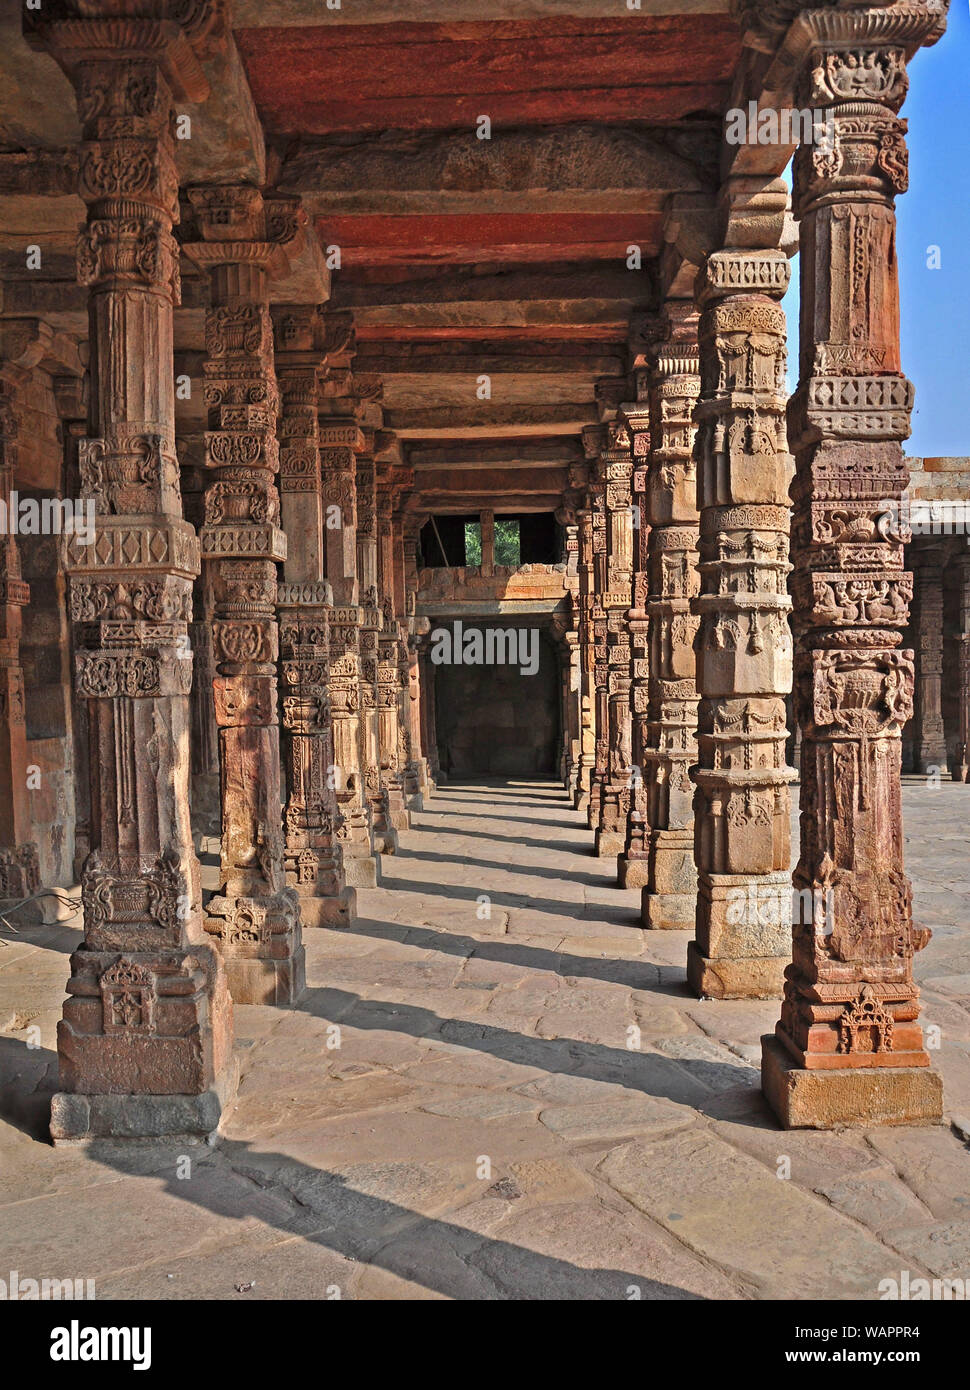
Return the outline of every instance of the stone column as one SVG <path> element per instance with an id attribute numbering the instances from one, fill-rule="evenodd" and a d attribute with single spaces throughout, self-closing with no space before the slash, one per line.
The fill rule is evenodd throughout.
<path id="1" fill-rule="evenodd" d="M 205 398 L 208 416 L 204 461 L 212 479 L 206 490 L 202 546 L 212 598 L 215 713 L 219 732 L 221 814 L 220 889 L 208 904 L 206 928 L 221 948 L 234 1000 L 247 1003 L 293 1003 L 306 985 L 298 898 L 284 876 L 277 682 L 277 563 L 286 557 L 286 537 L 280 526 L 277 426 L 279 400 L 268 299 L 270 279 L 287 271 L 288 252 L 300 246 L 304 216 L 292 199 L 269 200 L 248 185 L 195 186 L 187 190 L 200 238 L 185 245 L 186 254 L 209 276 L 210 305 L 206 312 Z"/>
<path id="2" fill-rule="evenodd" d="M 362 696 L 360 639 L 363 611 L 359 604 L 356 551 L 357 511 L 356 476 L 356 451 L 364 448 L 364 434 L 354 418 L 332 415 L 320 419 L 321 481 L 325 519 L 326 573 L 335 599 L 329 627 L 329 688 L 334 744 L 335 786 L 342 823 L 337 829 L 342 842 L 346 882 L 357 887 L 374 887 L 377 883 L 377 861 L 373 849 L 369 806 L 366 799 L 360 729 Z"/>
<path id="3" fill-rule="evenodd" d="M 697 872 L 694 860 L 693 789 L 688 771 L 697 761 L 696 617 L 691 612 L 691 601 L 698 596 L 698 524 L 693 415 L 700 389 L 696 310 L 684 301 L 668 304 L 667 336 L 657 349 L 651 381 L 651 448 L 646 486 L 646 526 L 649 536 L 648 582 L 649 590 L 648 722 L 642 760 L 646 799 L 648 875 L 642 894 L 643 925 L 657 929 L 689 930 L 696 915 Z"/>
<path id="4" fill-rule="evenodd" d="M 370 812 L 374 846 L 378 852 L 393 854 L 398 846 L 397 831 L 392 821 L 388 790 L 381 772 L 381 724 L 380 713 L 381 658 L 380 643 L 384 620 L 378 578 L 377 472 L 373 454 L 373 431 L 365 431 L 366 449 L 357 456 L 357 554 L 358 576 L 363 607 L 360 632 L 361 690 L 360 736 L 365 793 Z M 384 682 L 390 682 L 389 674 L 385 669 Z"/>
<path id="5" fill-rule="evenodd" d="M 601 598 L 606 616 L 607 641 L 606 742 L 606 771 L 600 796 L 595 852 L 600 856 L 615 857 L 623 853 L 633 774 L 632 720 L 630 706 L 630 632 L 627 618 L 633 602 L 633 569 L 632 458 L 628 426 L 621 417 L 605 424 L 604 448 L 599 457 L 605 492 L 606 525 L 605 589 Z M 628 395 L 625 381 L 614 392 Z"/>
<path id="6" fill-rule="evenodd" d="M 399 572 L 394 518 L 397 492 L 400 485 L 392 465 L 382 463 L 378 469 L 377 506 L 378 552 L 378 582 L 383 623 L 379 641 L 378 668 L 378 740 L 382 785 L 387 799 L 389 822 L 396 830 L 408 829 L 410 825 L 405 778 L 409 749 L 409 734 L 404 722 L 404 704 L 407 681 L 407 664 L 401 634 L 403 616 L 403 550 L 400 554 L 401 567 Z"/>
<path id="7" fill-rule="evenodd" d="M 429 782 L 432 792 L 436 785 L 444 780 L 439 761 L 436 724 L 436 698 L 435 679 L 436 667 L 430 659 L 427 644 L 427 634 L 422 634 L 418 649 L 421 692 L 422 745 L 427 759 Z"/>
<path id="8" fill-rule="evenodd" d="M 970 556 L 961 556 L 957 563 L 960 611 L 960 627 L 957 636 L 959 739 L 953 774 L 953 780 L 963 783 L 970 781 Z"/>
<path id="9" fill-rule="evenodd" d="M 918 549 L 919 564 L 915 577 L 917 658 L 914 721 L 914 739 L 917 771 L 924 772 L 947 770 L 947 753 L 941 702 L 943 665 L 943 559 L 940 546 L 927 546 Z"/>
<path id="10" fill-rule="evenodd" d="M 580 747 L 574 796 L 575 809 L 588 812 L 589 802 L 595 759 L 595 701 L 594 616 L 595 602 L 594 549 L 594 507 L 591 492 L 586 494 L 588 504 L 577 511 L 578 571 L 579 586 L 578 597 L 579 610 L 578 621 L 580 661 Z"/>
<path id="11" fill-rule="evenodd" d="M 319 452 L 318 398 L 326 344 L 321 314 L 313 306 L 283 305 L 273 307 L 276 348 L 275 356 L 282 403 L 279 429 L 281 524 L 287 536 L 287 555 L 278 595 L 280 621 L 283 745 L 287 789 L 284 862 L 286 881 L 299 894 L 303 926 L 346 926 L 356 918 L 356 891 L 346 886 L 340 830 L 344 821 L 338 809 L 328 680 L 330 661 L 329 623 L 333 602 L 332 590 L 324 578 L 325 544 Z"/>
<path id="12" fill-rule="evenodd" d="M 18 545 L 10 521 L 11 494 L 14 484 L 18 427 L 15 405 L 16 392 L 29 376 L 30 356 L 13 363 L 9 358 L 10 346 L 6 332 L 2 345 L 4 357 L 0 362 L 0 503 L 3 509 L 4 525 L 0 540 L 0 912 L 4 912 L 40 889 L 38 849 L 33 839 L 27 778 L 26 715 L 24 677 L 20 656 L 22 609 L 30 602 L 30 587 L 22 580 Z M 29 916 L 39 919 L 40 913 L 36 909 Z"/>
<path id="13" fill-rule="evenodd" d="M 789 783 L 795 777 L 784 761 L 787 736 L 785 698 L 791 684 L 788 576 L 790 459 L 786 445 L 786 321 L 780 302 L 790 281 L 789 265 L 784 251 L 748 249 L 757 232 L 780 239 L 788 193 L 781 180 L 769 185 L 732 179 L 721 199 L 728 248 L 711 254 L 698 277 L 701 395 L 696 409 L 701 593 L 690 605 L 699 620 L 696 673 L 699 696 L 695 855 L 698 877 L 696 936 L 688 951 L 688 980 L 698 995 L 719 998 L 764 998 L 779 994 L 790 951 L 791 900 Z"/>
<path id="14" fill-rule="evenodd" d="M 419 528 L 411 515 L 403 512 L 400 516 L 400 541 L 405 591 L 405 603 L 408 630 L 406 648 L 407 669 L 406 708 L 407 727 L 410 735 L 410 755 L 408 770 L 409 810 L 423 810 L 424 796 L 432 792 L 429 777 L 427 748 L 425 742 L 425 723 L 422 705 L 427 698 L 422 684 L 423 676 L 419 645 L 420 636 L 429 629 L 428 619 L 418 619 L 416 615 L 418 579 L 417 552 Z"/>
<path id="15" fill-rule="evenodd" d="M 794 167 L 794 207 L 802 227 L 801 383 L 791 404 L 789 430 L 796 459 L 793 526 L 797 714 L 803 733 L 801 760 L 801 852 L 793 884 L 806 906 L 795 913 L 793 957 L 777 1032 L 764 1040 L 763 1081 L 766 1097 L 786 1128 L 930 1121 L 941 1118 L 942 1086 L 923 1044 L 912 956 L 930 936 L 912 922 L 910 884 L 903 870 L 899 735 L 913 708 L 913 652 L 901 650 L 913 580 L 904 571 L 904 538 L 894 520 L 908 477 L 901 444 L 908 435 L 913 388 L 901 374 L 894 200 L 908 182 L 904 124 L 896 117 L 907 87 L 906 59 L 941 24 L 938 6 L 908 3 L 861 10 L 802 12 L 788 42 L 801 66 L 798 105 L 824 109 L 836 133 L 831 145 L 800 147 Z"/>
<path id="16" fill-rule="evenodd" d="M 53 53 L 74 84 L 82 130 L 78 186 L 88 214 L 78 242 L 78 278 L 89 290 L 91 384 L 88 437 L 79 443 L 80 494 L 97 508 L 95 541 L 77 533 L 66 538 L 65 559 L 75 640 L 75 694 L 87 707 L 90 748 L 90 851 L 82 872 L 84 943 L 71 957 L 71 975 L 58 1036 L 61 1091 L 52 1101 L 51 1135 L 57 1143 L 112 1137 L 205 1136 L 215 1131 L 234 1084 L 231 1004 L 222 964 L 203 931 L 199 874 L 189 823 L 189 695 L 193 661 L 188 639 L 192 581 L 201 566 L 196 533 L 183 519 L 174 438 L 173 305 L 179 302 L 178 251 L 171 232 L 178 208 L 173 132 L 173 101 L 204 101 L 208 90 L 195 50 L 214 14 L 202 5 L 190 27 L 119 15 L 108 23 L 50 7 L 24 15 L 28 38 Z"/>
<path id="17" fill-rule="evenodd" d="M 647 503 L 647 460 L 650 448 L 649 372 L 643 368 L 643 359 L 638 357 L 633 376 L 638 400 L 624 403 L 621 408 L 628 429 L 633 468 L 631 480 L 631 500 L 633 531 L 632 605 L 625 618 L 630 644 L 630 704 L 632 761 L 624 849 L 617 859 L 618 885 L 624 888 L 641 888 L 646 885 L 649 865 L 649 842 L 643 760 L 649 741 L 649 619 L 647 609 L 650 530 Z"/>

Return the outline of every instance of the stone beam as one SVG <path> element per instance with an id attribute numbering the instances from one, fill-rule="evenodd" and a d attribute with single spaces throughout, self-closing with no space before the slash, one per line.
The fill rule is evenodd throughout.
<path id="1" fill-rule="evenodd" d="M 495 214 L 511 212 L 550 213 L 645 213 L 662 211 L 667 194 L 715 187 L 720 138 L 720 126 L 710 123 L 689 127 L 574 126 L 525 128 L 501 131 L 490 141 L 480 141 L 469 131 L 369 136 L 350 145 L 334 137 L 300 145 L 283 159 L 277 183 L 281 190 L 300 193 L 309 212 L 322 217 L 352 214 L 385 214 L 390 205 L 397 214 Z"/>
<path id="2" fill-rule="evenodd" d="M 471 438 L 476 434 L 521 436 L 558 434 L 575 435 L 595 416 L 595 408 L 591 400 L 550 405 L 513 405 L 491 402 L 474 402 L 464 406 L 449 406 L 390 410 L 385 413 L 385 424 L 403 439 L 446 437 Z"/>
<path id="3" fill-rule="evenodd" d="M 629 316 L 635 308 L 655 300 L 655 277 L 649 269 L 638 272 L 616 267 L 573 265 L 555 272 L 535 269 L 480 275 L 469 269 L 416 277 L 389 284 L 360 282 L 338 277 L 334 284 L 333 307 L 353 310 L 359 338 L 446 337 L 465 339 L 522 336 L 626 339 Z"/>
<path id="4" fill-rule="evenodd" d="M 454 444 L 440 447 L 410 447 L 407 460 L 416 472 L 441 469 L 518 468 L 528 465 L 534 468 L 554 468 L 584 461 L 579 442 L 564 436 L 555 440 L 531 443 L 517 443 L 510 441 L 469 445 Z"/>

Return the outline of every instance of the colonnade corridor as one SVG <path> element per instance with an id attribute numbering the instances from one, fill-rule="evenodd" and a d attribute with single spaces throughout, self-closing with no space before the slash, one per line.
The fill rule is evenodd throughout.
<path id="1" fill-rule="evenodd" d="M 98 1298 L 619 1299 L 875 1299 L 885 1278 L 947 1278 L 969 1265 L 965 1143 L 970 1137 L 970 848 L 960 784 L 909 777 L 903 787 L 905 846 L 917 920 L 935 933 L 917 964 L 929 1047 L 944 1079 L 950 1125 L 780 1132 L 759 1089 L 760 1036 L 774 1028 L 778 1001 L 698 1001 L 686 987 L 684 966 L 689 932 L 642 929 L 638 891 L 617 889 L 613 864 L 592 854 L 593 836 L 559 782 L 518 780 L 441 784 L 382 861 L 382 884 L 358 890 L 358 918 L 348 927 L 307 930 L 307 991 L 293 1007 L 236 1005 L 235 1045 L 241 1080 L 217 1147 L 157 1141 L 50 1147 L 47 1136 L 67 954 L 81 943 L 79 920 L 0 934 L 0 1250 L 16 1251 L 19 1270 L 74 1267 L 97 1281 Z"/>

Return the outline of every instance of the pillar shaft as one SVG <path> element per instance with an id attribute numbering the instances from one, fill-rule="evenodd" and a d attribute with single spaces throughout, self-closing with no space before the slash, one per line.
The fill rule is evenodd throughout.
<path id="1" fill-rule="evenodd" d="M 595 597 L 594 560 L 594 504 L 591 491 L 586 496 L 588 505 L 577 511 L 578 623 L 580 659 L 580 744 L 574 798 L 575 809 L 588 811 L 596 754 L 595 709 L 595 634 L 594 621 Z"/>
<path id="2" fill-rule="evenodd" d="M 359 603 L 360 588 L 357 576 L 357 452 L 365 448 L 364 434 L 354 418 L 332 415 L 320 419 L 321 480 L 326 526 L 326 572 L 335 599 L 329 627 L 330 664 L 328 680 L 333 731 L 336 793 L 343 824 L 337 829 L 343 845 L 346 882 L 357 887 L 377 886 L 377 862 L 373 852 L 370 808 L 366 799 L 361 725 L 362 709 L 361 630 L 364 612 Z"/>
<path id="3" fill-rule="evenodd" d="M 648 675 L 639 688 L 646 696 L 647 713 L 641 757 L 646 806 L 647 876 L 642 895 L 642 923 L 651 928 L 687 930 L 694 924 L 697 890 L 694 844 L 693 789 L 688 770 L 697 762 L 697 695 L 694 644 L 698 621 L 690 607 L 698 592 L 698 523 L 693 414 L 700 388 L 696 313 L 690 304 L 669 305 L 668 334 L 657 350 L 650 385 L 651 445 L 645 487 L 644 530 L 647 536 Z"/>
<path id="4" fill-rule="evenodd" d="M 788 487 L 791 466 L 785 439 L 786 321 L 780 303 L 789 283 L 789 266 L 784 251 L 741 249 L 720 250 L 709 257 L 698 278 L 701 395 L 696 409 L 701 593 L 690 602 L 698 621 L 696 678 L 699 696 L 694 845 L 698 879 L 696 936 L 688 951 L 688 979 L 699 996 L 767 998 L 779 994 L 790 949 L 790 814 L 788 785 L 795 775 L 785 764 L 786 697 L 791 685 L 790 599 L 787 592 L 789 532 Z M 785 206 L 786 192 L 780 181 L 761 192 L 772 229 Z M 730 218 L 733 189 L 724 196 Z"/>
<path id="5" fill-rule="evenodd" d="M 300 212 L 291 200 L 264 200 L 259 191 L 244 184 L 190 188 L 189 193 L 199 236 L 185 251 L 209 275 L 210 305 L 206 312 L 205 396 L 208 418 L 204 459 L 209 478 L 201 539 L 212 603 L 215 716 L 219 731 L 221 812 L 220 889 L 208 904 L 206 927 L 222 951 L 234 1000 L 249 1003 L 292 1003 L 303 990 L 305 971 L 298 900 L 284 874 L 277 683 L 278 640 L 277 605 L 278 563 L 286 558 L 286 537 L 280 525 L 277 425 L 280 407 L 269 307 L 269 280 L 287 267 L 287 251 L 300 244 Z"/>
<path id="6" fill-rule="evenodd" d="M 281 520 L 288 539 L 283 581 L 278 588 L 280 634 L 283 747 L 287 793 L 284 815 L 284 867 L 287 884 L 299 894 L 303 926 L 345 926 L 356 917 L 356 891 L 346 886 L 334 768 L 333 730 L 329 693 L 331 588 L 324 578 L 325 524 L 320 473 L 318 403 L 325 339 L 321 317 L 310 305 L 274 307 L 277 370 L 283 404 L 279 428 Z"/>
<path id="7" fill-rule="evenodd" d="M 211 1133 L 233 1084 L 231 1004 L 222 967 L 203 930 L 199 874 L 189 823 L 189 698 L 193 660 L 188 640 L 192 582 L 201 565 L 195 531 L 183 520 L 174 437 L 173 305 L 179 301 L 178 251 L 171 232 L 178 205 L 172 125 L 173 99 L 203 101 L 208 90 L 194 53 L 179 28 L 121 16 L 108 25 L 77 19 L 51 23 L 45 11 L 35 18 L 32 40 L 51 51 L 73 80 L 82 127 L 79 190 L 88 212 L 78 243 L 78 278 L 89 290 L 91 386 L 87 437 L 79 442 L 80 491 L 97 509 L 95 541 L 69 534 L 64 549 L 75 644 L 75 695 L 87 704 L 90 780 L 90 852 L 81 871 L 85 943 L 71 956 L 71 979 L 57 1038 L 62 1092 L 53 1099 L 51 1131 L 56 1143 L 106 1135 L 136 1137 Z"/>
<path id="8" fill-rule="evenodd" d="M 5 359 L 0 362 L 0 496 L 5 522 L 0 542 L 0 909 L 37 891 L 40 886 L 38 850 L 32 838 L 27 772 L 26 710 L 23 672 L 20 655 L 22 609 L 30 602 L 30 587 L 22 580 L 18 545 L 10 521 L 11 492 L 14 488 L 17 438 L 16 395 L 22 372 Z"/>
<path id="9" fill-rule="evenodd" d="M 970 778 L 970 558 L 960 558 L 958 569 L 960 625 L 956 640 L 957 656 L 958 744 L 953 775 L 955 781 L 966 783 Z"/>
<path id="10" fill-rule="evenodd" d="M 917 679 L 915 695 L 915 748 L 917 769 L 924 773 L 945 770 L 947 766 L 947 752 L 942 711 L 943 641 L 943 575 L 942 556 L 939 547 L 924 547 L 919 552 L 920 564 L 916 574 L 916 634 L 918 646 L 916 665 Z"/>
<path id="11" fill-rule="evenodd" d="M 904 536 L 895 520 L 908 477 L 901 447 L 909 432 L 912 387 L 900 373 L 894 198 L 906 188 L 905 126 L 896 118 L 906 90 L 906 57 L 940 20 L 928 5 L 908 4 L 877 9 L 802 14 L 802 33 L 807 35 L 800 97 L 829 116 L 836 136 L 830 149 L 802 146 L 795 162 L 794 205 L 802 227 L 801 381 L 790 408 L 790 436 L 796 459 L 793 526 L 797 715 L 801 728 L 801 853 L 794 877 L 796 901 L 792 960 L 777 1034 L 765 1040 L 763 1077 L 767 1097 L 785 1126 L 896 1123 L 940 1118 L 942 1091 L 923 1045 L 912 963 L 930 932 L 913 927 L 910 884 L 903 870 L 900 771 L 902 726 L 913 712 L 913 653 L 901 649 L 913 579 L 904 570 Z"/>

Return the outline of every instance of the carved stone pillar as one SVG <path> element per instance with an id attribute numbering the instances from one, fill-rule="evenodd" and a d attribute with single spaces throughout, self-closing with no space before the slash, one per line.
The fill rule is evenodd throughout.
<path id="1" fill-rule="evenodd" d="M 417 557 L 418 529 L 412 516 L 402 513 L 400 517 L 400 540 L 407 622 L 406 659 L 407 665 L 405 711 L 410 740 L 410 754 L 407 771 L 408 807 L 412 810 L 423 810 L 424 795 L 431 793 L 422 704 L 426 698 L 422 683 L 423 677 L 418 640 L 428 628 L 428 620 L 416 618 L 418 575 Z"/>
<path id="2" fill-rule="evenodd" d="M 387 801 L 389 823 L 397 830 L 410 828 L 405 776 L 409 753 L 410 736 L 404 722 L 404 701 L 408 676 L 405 651 L 401 635 L 401 620 L 403 616 L 403 573 L 399 572 L 394 519 L 396 486 L 393 466 L 381 464 L 378 471 L 377 509 L 378 549 L 378 583 L 383 624 L 379 640 L 378 663 L 378 743 L 382 785 Z M 403 551 L 399 557 L 403 571 Z"/>
<path id="3" fill-rule="evenodd" d="M 429 784 L 432 792 L 438 783 L 444 780 L 439 761 L 436 722 L 436 699 L 435 678 L 436 668 L 430 657 L 427 645 L 427 634 L 422 634 L 418 648 L 421 693 L 420 708 L 422 724 L 422 744 L 427 760 Z"/>
<path id="4" fill-rule="evenodd" d="M 642 369 L 642 358 L 637 357 L 633 376 L 638 400 L 620 406 L 629 436 L 632 465 L 631 485 L 632 535 L 632 598 L 626 621 L 630 647 L 630 676 L 631 762 L 629 803 L 626 820 L 624 849 L 617 857 L 618 885 L 624 888 L 642 888 L 647 882 L 649 858 L 645 789 L 643 778 L 643 756 L 649 740 L 648 710 L 649 692 L 649 622 L 646 607 L 648 584 L 649 528 L 646 500 L 647 475 L 646 464 L 650 446 L 650 408 L 647 371 Z"/>
<path id="5" fill-rule="evenodd" d="M 786 320 L 780 303 L 791 277 L 784 251 L 741 248 L 713 252 L 698 277 L 701 395 L 696 409 L 701 593 L 690 604 L 700 623 L 697 637 L 698 749 L 695 843 L 698 889 L 695 938 L 688 951 L 688 980 L 698 995 L 720 998 L 769 997 L 779 994 L 790 951 L 790 815 L 788 786 L 795 774 L 784 763 L 787 735 L 785 698 L 791 683 L 790 599 L 787 592 L 790 464 L 785 435 Z M 725 220 L 730 228 L 735 207 L 763 215 L 768 231 L 780 233 L 788 193 L 781 181 L 754 192 L 746 183 L 725 190 Z M 673 560 L 684 565 L 686 547 Z"/>
<path id="6" fill-rule="evenodd" d="M 357 460 L 357 564 L 363 610 L 360 634 L 361 669 L 361 754 L 364 771 L 365 793 L 370 811 L 374 846 L 378 852 L 393 854 L 398 846 L 397 830 L 393 823 L 388 788 L 382 775 L 380 696 L 379 688 L 391 684 L 386 651 L 383 679 L 381 669 L 381 638 L 385 617 L 380 600 L 378 561 L 377 471 L 373 456 L 373 432 L 366 432 L 368 452 L 359 454 Z"/>
<path id="7" fill-rule="evenodd" d="M 358 887 L 374 887 L 377 883 L 377 863 L 372 843 L 370 809 L 366 799 L 361 731 L 362 688 L 360 635 L 364 610 L 359 606 L 356 549 L 357 516 L 356 451 L 365 448 L 363 432 L 353 418 L 330 416 L 320 419 L 321 483 L 325 519 L 326 573 L 332 587 L 335 607 L 330 615 L 329 638 L 330 653 L 329 686 L 334 747 L 335 785 L 339 810 L 344 822 L 337 829 L 342 842 L 346 883 Z"/>
<path id="8" fill-rule="evenodd" d="M 901 649 L 913 581 L 904 571 L 904 536 L 892 518 L 908 479 L 901 446 L 909 431 L 912 386 L 900 373 L 894 197 L 907 187 L 907 155 L 899 109 L 907 89 L 906 58 L 940 25 L 939 7 L 910 2 L 865 10 L 802 12 L 789 41 L 802 67 L 798 104 L 826 110 L 836 131 L 831 147 L 801 146 L 794 167 L 794 206 L 802 228 L 801 382 L 790 407 L 789 432 L 796 459 L 793 526 L 797 714 L 803 733 L 801 760 L 801 855 L 793 878 L 805 906 L 795 914 L 793 954 L 777 1033 L 764 1039 L 763 1081 L 766 1097 L 786 1128 L 933 1121 L 941 1117 L 942 1086 L 923 1044 L 912 956 L 930 936 L 912 922 L 910 884 L 903 870 L 899 733 L 912 712 L 913 653 Z"/>
<path id="9" fill-rule="evenodd" d="M 918 548 L 919 565 L 915 577 L 916 634 L 918 643 L 914 719 L 914 740 L 917 770 L 924 773 L 947 769 L 947 752 L 941 703 L 943 666 L 943 566 L 940 546 Z"/>
<path id="10" fill-rule="evenodd" d="M 212 478 L 205 495 L 205 519 L 201 536 L 212 600 L 215 711 L 219 734 L 221 810 L 220 889 L 208 904 L 206 927 L 222 951 L 234 1000 L 248 1003 L 293 1003 L 306 985 L 298 895 L 287 886 L 284 872 L 277 693 L 277 563 L 287 556 L 276 481 L 279 459 L 276 431 L 279 405 L 268 298 L 270 277 L 286 271 L 289 251 L 300 244 L 302 214 L 292 199 L 265 200 L 257 189 L 244 185 L 193 187 L 188 190 L 200 239 L 185 245 L 186 254 L 209 275 L 210 305 L 206 312 L 205 397 L 208 415 L 205 462 Z"/>
<path id="11" fill-rule="evenodd" d="M 579 610 L 578 622 L 580 665 L 580 747 L 574 796 L 575 809 L 588 811 L 592 779 L 595 763 L 595 700 L 594 615 L 595 601 L 594 548 L 594 508 L 590 492 L 586 494 L 589 505 L 577 511 L 578 572 L 579 586 L 578 598 Z"/>
<path id="12" fill-rule="evenodd" d="M 630 632 L 627 618 L 633 602 L 633 524 L 631 487 L 633 470 L 628 426 L 622 417 L 605 424 L 605 446 L 600 455 L 600 468 L 605 490 L 606 531 L 605 584 L 602 601 L 606 617 L 607 640 L 606 743 L 606 771 L 600 795 L 595 849 L 598 856 L 619 856 L 624 848 L 633 774 L 632 720 L 630 706 Z"/>
<path id="13" fill-rule="evenodd" d="M 651 380 L 651 445 L 645 495 L 649 596 L 645 607 L 649 618 L 648 720 L 642 757 L 648 846 L 648 875 L 642 896 L 642 921 L 649 928 L 689 930 L 696 918 L 697 874 L 694 859 L 693 788 L 688 771 L 697 761 L 696 618 L 689 609 L 698 592 L 698 524 L 693 415 L 700 389 L 696 310 L 686 302 L 668 304 L 668 334 L 657 350 Z"/>
<path id="14" fill-rule="evenodd" d="M 287 789 L 284 862 L 286 881 L 300 896 L 303 926 L 346 926 L 356 918 L 356 891 L 346 886 L 340 832 L 344 820 L 338 809 L 328 680 L 330 663 L 329 618 L 333 603 L 332 590 L 324 578 L 325 543 L 319 453 L 318 397 L 326 341 L 321 315 L 313 306 L 282 305 L 273 307 L 277 371 L 283 408 L 279 425 L 281 522 L 287 536 L 287 555 L 278 595 L 280 620 L 283 744 Z"/>
<path id="15" fill-rule="evenodd" d="M 30 601 L 29 586 L 22 580 L 18 545 L 9 520 L 15 467 L 18 426 L 15 408 L 16 391 L 29 375 L 26 365 L 13 364 L 7 356 L 9 345 L 6 334 L 2 345 L 5 356 L 0 362 L 0 497 L 6 522 L 0 540 L 0 912 L 40 889 L 38 849 L 32 838 L 27 773 L 26 714 L 23 670 L 20 655 L 22 610 Z"/>
<path id="16" fill-rule="evenodd" d="M 957 562 L 960 614 L 960 625 L 957 637 L 957 656 L 959 728 L 959 742 L 954 765 L 953 780 L 964 783 L 970 780 L 970 556 L 964 556 Z"/>
<path id="17" fill-rule="evenodd" d="M 178 253 L 171 231 L 179 210 L 172 129 L 173 100 L 202 102 L 208 90 L 192 44 L 202 42 L 213 13 L 200 6 L 189 29 L 120 15 L 109 23 L 64 15 L 63 6 L 24 13 L 30 40 L 52 52 L 75 85 L 81 128 L 79 191 L 89 212 L 78 242 L 78 278 L 90 291 L 91 381 L 88 437 L 79 444 L 80 495 L 97 506 L 95 539 L 69 534 L 64 549 L 75 638 L 75 693 L 87 706 L 90 747 L 90 852 L 82 872 L 84 943 L 71 957 L 71 979 L 57 1038 L 62 1092 L 52 1099 L 51 1135 L 57 1143 L 96 1137 L 204 1136 L 214 1131 L 234 1085 L 231 1003 L 220 958 L 203 931 L 199 874 L 189 823 L 189 694 L 193 662 L 188 640 L 192 581 L 201 566 L 196 533 L 183 519 L 174 438 L 173 306 L 179 299 Z"/>

